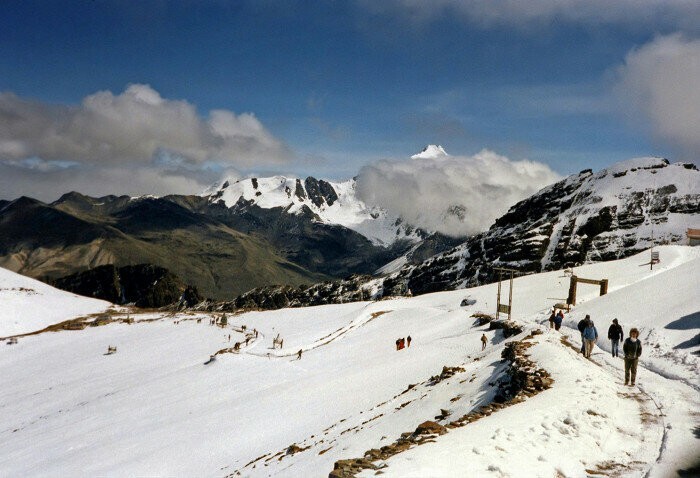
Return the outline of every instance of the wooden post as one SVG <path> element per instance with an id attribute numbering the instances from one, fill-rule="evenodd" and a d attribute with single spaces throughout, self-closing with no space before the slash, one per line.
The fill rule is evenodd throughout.
<path id="1" fill-rule="evenodd" d="M 495 319 L 498 320 L 500 317 L 500 307 L 501 287 L 501 278 L 502 274 L 500 270 L 499 272 L 499 278 L 498 285 L 496 311 Z"/>
<path id="2" fill-rule="evenodd" d="M 608 279 L 604 279 L 600 281 L 600 295 L 602 296 L 607 294 L 608 290 Z"/>
<path id="3" fill-rule="evenodd" d="M 567 304 L 576 306 L 576 296 L 577 280 L 577 276 L 573 275 L 572 274 L 570 281 L 569 295 L 567 300 Z"/>
<path id="4" fill-rule="evenodd" d="M 511 320 L 512 302 L 513 279 L 513 272 L 511 269 L 510 273 L 509 292 L 509 301 L 508 316 L 508 320 Z"/>

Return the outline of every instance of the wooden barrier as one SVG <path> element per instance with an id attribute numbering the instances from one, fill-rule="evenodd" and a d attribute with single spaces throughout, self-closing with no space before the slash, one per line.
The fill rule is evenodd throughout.
<path id="1" fill-rule="evenodd" d="M 590 284 L 595 285 L 599 285 L 600 289 L 600 295 L 606 295 L 608 291 L 608 279 L 595 280 L 593 279 L 580 278 L 574 275 L 572 275 L 570 281 L 569 294 L 567 300 L 567 304 L 572 305 L 576 305 L 576 297 L 577 287 L 578 283 Z"/>

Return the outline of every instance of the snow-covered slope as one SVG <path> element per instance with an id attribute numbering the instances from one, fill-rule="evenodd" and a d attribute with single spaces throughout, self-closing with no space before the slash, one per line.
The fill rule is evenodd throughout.
<path id="1" fill-rule="evenodd" d="M 80 296 L 56 289 L 44 283 L 13 272 L 0 267 L 0 337 L 5 337 L 37 331 L 54 324 L 81 316 L 102 312 L 109 308 L 111 304 L 105 301 Z"/>
<path id="2" fill-rule="evenodd" d="M 618 317 L 627 332 L 631 326 L 641 327 L 645 346 L 636 389 L 621 385 L 621 359 L 609 359 L 604 338 L 590 362 L 561 342 L 561 334 L 542 327 L 552 303 L 566 296 L 569 280 L 560 270 L 518 278 L 513 290 L 513 311 L 526 332 L 505 341 L 501 332 L 475 325 L 471 313 L 493 310 L 496 285 L 381 301 L 230 315 L 226 328 L 211 326 L 207 314 L 138 314 L 133 325 L 121 323 L 21 338 L 18 344 L 0 348 L 0 372 L 6 379 L 1 390 L 0 469 L 9 476 L 327 476 L 336 460 L 363 456 L 365 451 L 389 445 L 427 419 L 444 424 L 491 401 L 508 364 L 500 358 L 505 344 L 540 328 L 545 333 L 533 337 L 529 355 L 556 380 L 551 388 L 536 395 L 378 464 L 388 476 L 463 476 L 466 469 L 475 476 L 587 476 L 587 471 L 614 471 L 616 476 L 668 477 L 671 471 L 690 467 L 697 456 L 694 435 L 700 405 L 696 338 L 700 297 L 694 291 L 700 265 L 700 248 L 660 246 L 662 262 L 651 271 L 643 265 L 649 254 L 576 268 L 579 276 L 610 279 L 610 294 L 599 298 L 595 286 L 579 290 L 579 305 L 568 317 L 562 330 L 577 347 L 578 331 L 568 328 L 589 312 L 603 336 L 611 318 Z M 243 343 L 239 353 L 222 353 L 211 364 L 202 363 L 212 354 L 237 342 Z M 396 352 L 395 339 L 412 335 L 411 347 Z M 464 368 L 439 380 L 443 366 Z M 271 349 L 273 337 L 284 338 L 283 349 Z M 458 305 L 466 295 L 476 302 L 466 308 Z M 479 338 L 485 332 L 490 342 L 482 352 Z M 109 345 L 119 346 L 116 355 L 103 355 Z M 245 343 L 245 334 L 255 329 L 260 333 Z M 437 418 L 445 408 L 449 416 Z"/>
<path id="3" fill-rule="evenodd" d="M 339 182 L 330 182 L 309 177 L 304 180 L 292 177 L 276 176 L 263 178 L 251 178 L 236 180 L 226 180 L 203 193 L 212 202 L 223 201 L 227 207 L 232 207 L 241 201 L 266 209 L 281 208 L 290 214 L 299 214 L 305 211 L 311 211 L 321 222 L 340 225 L 356 231 L 369 239 L 375 244 L 387 246 L 399 239 L 414 241 L 420 240 L 424 233 L 402 222 L 398 217 L 391 217 L 382 208 L 369 206 L 356 196 L 355 179 Z"/>

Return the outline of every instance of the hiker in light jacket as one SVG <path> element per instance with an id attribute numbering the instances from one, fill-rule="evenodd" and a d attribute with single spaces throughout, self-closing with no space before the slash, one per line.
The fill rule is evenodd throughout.
<path id="1" fill-rule="evenodd" d="M 619 356 L 619 343 L 624 337 L 623 328 L 619 325 L 617 317 L 615 318 L 608 331 L 608 339 L 611 340 L 612 346 L 612 357 L 615 357 Z"/>
<path id="2" fill-rule="evenodd" d="M 585 343 L 585 357 L 590 358 L 591 353 L 593 349 L 594 345 L 598 338 L 598 333 L 592 320 L 588 319 L 587 323 L 582 335 Z"/>
<path id="3" fill-rule="evenodd" d="M 623 345 L 623 349 L 625 365 L 625 385 L 634 386 L 636 378 L 638 359 L 642 352 L 642 346 L 641 342 L 638 338 L 639 332 L 637 328 L 632 328 L 629 333 L 629 337 L 625 341 Z"/>

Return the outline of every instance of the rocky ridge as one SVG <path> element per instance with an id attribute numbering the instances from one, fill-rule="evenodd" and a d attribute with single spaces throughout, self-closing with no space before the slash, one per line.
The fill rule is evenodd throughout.
<path id="1" fill-rule="evenodd" d="M 469 287 L 494 281 L 494 267 L 512 268 L 525 273 L 538 272 L 576 266 L 588 262 L 615 260 L 630 256 L 657 244 L 684 243 L 686 229 L 700 223 L 700 173 L 693 164 L 671 164 L 664 158 L 642 158 L 619 163 L 596 173 L 586 170 L 543 189 L 536 194 L 514 205 L 485 232 L 471 237 L 459 246 L 416 265 L 407 265 L 384 279 L 383 294 L 390 295 L 409 290 L 415 294 Z"/>

